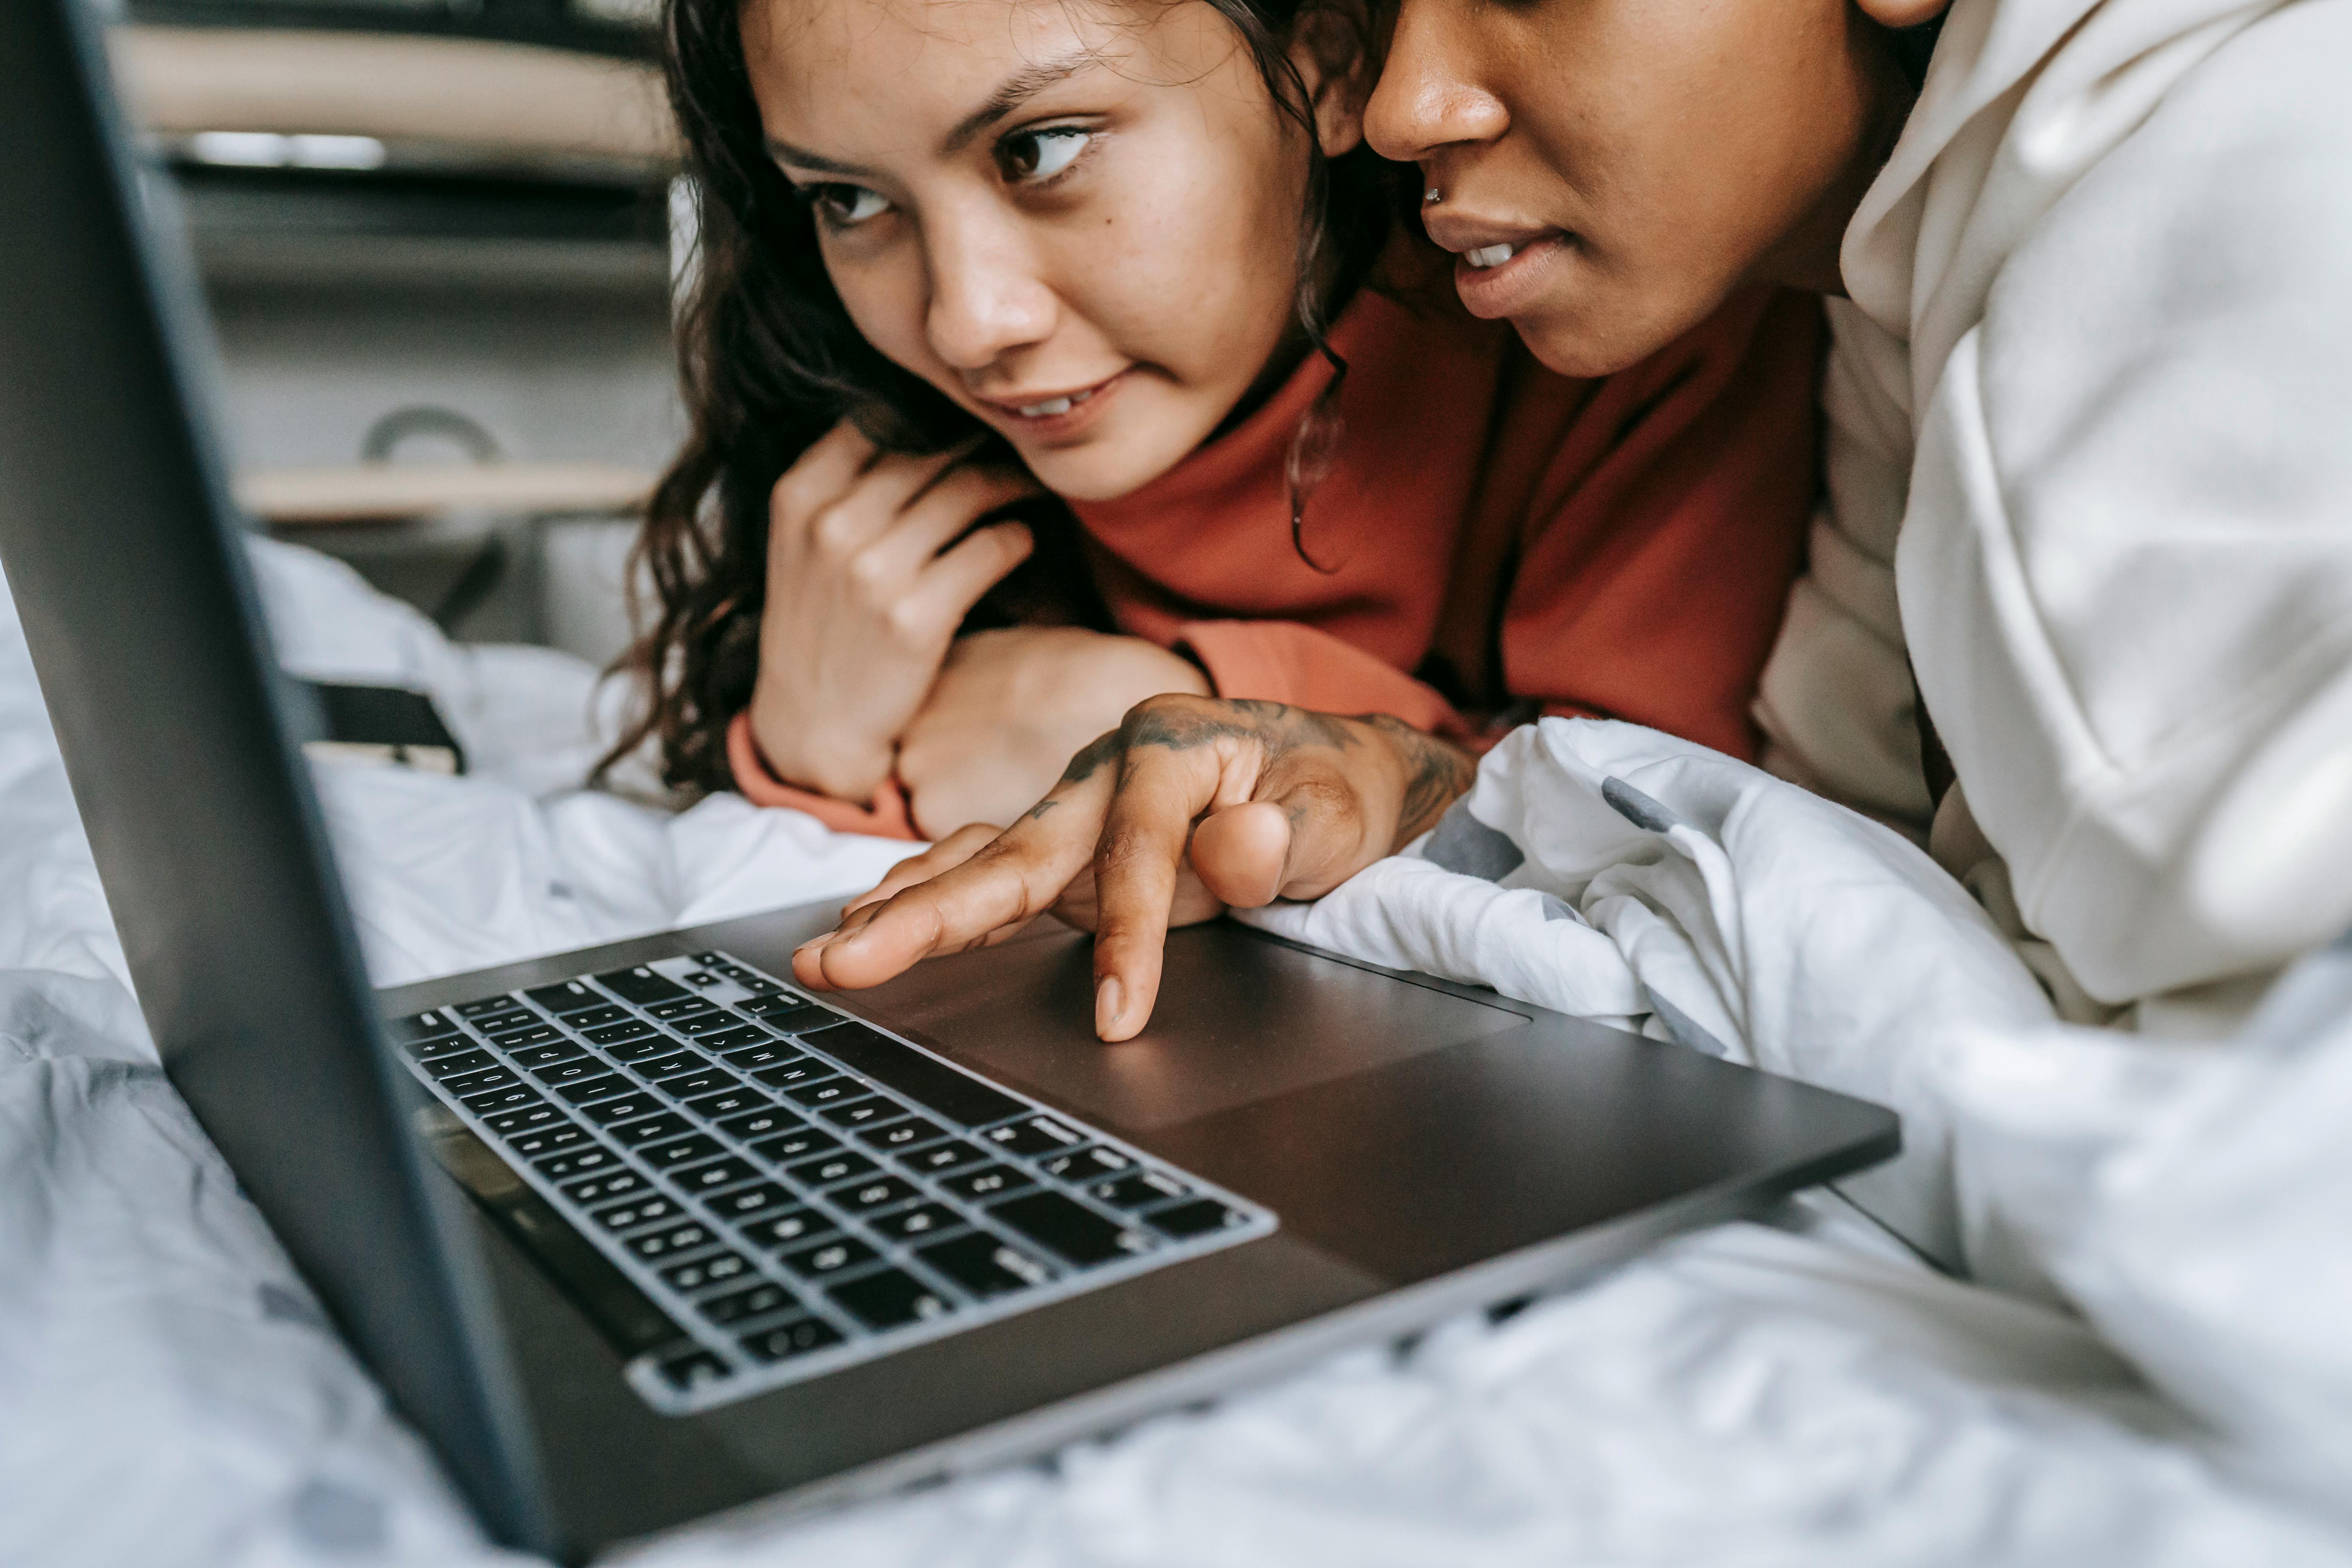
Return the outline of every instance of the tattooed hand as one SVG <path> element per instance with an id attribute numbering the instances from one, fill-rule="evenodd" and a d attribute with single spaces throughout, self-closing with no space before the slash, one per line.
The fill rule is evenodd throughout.
<path id="1" fill-rule="evenodd" d="M 1047 909 L 1096 930 L 1096 1031 L 1105 1041 L 1127 1040 L 1145 1026 L 1156 1000 L 1166 929 L 1211 918 L 1226 906 L 1260 907 L 1278 898 L 1314 899 L 1427 829 L 1469 784 L 1475 767 L 1467 754 L 1385 715 L 1344 718 L 1265 702 L 1171 695 L 1150 698 L 1076 757 L 1053 790 L 1009 829 L 967 828 L 905 864 L 845 910 L 840 928 L 803 946 L 794 956 L 795 977 L 815 989 L 869 987 L 928 957 L 1003 941 Z"/>

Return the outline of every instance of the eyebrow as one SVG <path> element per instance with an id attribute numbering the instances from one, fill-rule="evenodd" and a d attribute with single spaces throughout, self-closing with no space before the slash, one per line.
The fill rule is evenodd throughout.
<path id="1" fill-rule="evenodd" d="M 941 152 L 951 154 L 960 151 L 982 132 L 1005 119 L 1031 97 L 1071 77 L 1095 61 L 1097 54 L 1093 49 L 1080 49 L 1056 59 L 1028 67 L 1007 78 L 985 102 L 957 122 L 941 142 Z M 872 177 L 874 171 L 826 157 L 769 136 L 765 143 L 772 156 L 786 165 L 813 172 L 856 177 Z"/>

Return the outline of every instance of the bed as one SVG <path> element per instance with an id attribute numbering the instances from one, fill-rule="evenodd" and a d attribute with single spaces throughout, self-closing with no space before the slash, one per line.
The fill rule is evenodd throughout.
<path id="1" fill-rule="evenodd" d="M 1956 1003 L 1895 1032 L 1860 1004 L 1807 1024 L 1862 1042 L 1772 1064 L 1892 1100 L 1914 1130 L 1913 1152 L 1891 1177 L 1684 1237 L 1604 1277 L 1066 1450 L 1047 1460 L 814 1518 L 737 1520 L 646 1548 L 651 1563 L 971 1564 L 2345 1563 L 2352 1548 L 2352 948 L 2293 971 L 2238 1040 L 2216 1046 L 2130 1039 Z M 419 1444 L 345 1349 L 154 1063 L 14 616 L 0 608 L 0 1563 L 462 1563 L 497 1561 Z M 907 849 L 720 796 L 677 814 L 576 787 L 615 711 L 586 666 L 541 648 L 461 648 L 322 556 L 257 543 L 256 562 L 283 662 L 311 679 L 396 682 L 429 689 L 473 759 L 464 778 L 320 762 L 316 772 L 375 979 L 387 984 L 860 889 Z M 1320 940 L 1479 969 L 1510 990 L 1525 952 L 1423 952 L 1410 915 L 1434 896 L 1405 867 L 1389 901 L 1281 914 Z M 1681 983 L 1648 960 L 1629 967 L 1654 1029 L 1672 1014 L 1734 1053 L 1773 1031 L 1759 1012 L 1654 1004 Z M 1562 921 L 1526 882 L 1454 894 L 1544 913 L 1556 940 L 1642 946 L 1589 900 Z M 1713 911 L 1754 972 L 1772 913 L 1765 868 L 1749 868 L 1750 907 Z M 1964 984 L 1969 965 L 1927 946 L 1916 984 Z M 1941 1241 L 1909 1220 L 1939 1205 L 1955 1215 Z M 1955 1247 L 1973 1283 L 1927 1259 Z"/>

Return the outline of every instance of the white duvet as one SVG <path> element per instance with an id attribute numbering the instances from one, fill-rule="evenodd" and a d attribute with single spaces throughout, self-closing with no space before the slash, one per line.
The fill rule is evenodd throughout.
<path id="1" fill-rule="evenodd" d="M 1688 1237 L 1578 1290 L 1319 1368 L 1026 1467 L 821 1519 L 658 1542 L 659 1563 L 991 1564 L 2352 1563 L 2352 952 L 2307 961 L 2237 1044 L 2174 1047 L 2059 1026 L 1982 917 L 1903 841 L 1735 763 L 1621 726 L 1546 723 L 1490 758 L 1474 798 L 1412 858 L 1384 863 L 1322 904 L 1266 916 L 1324 942 L 1476 980 L 1888 1100 L 1905 1111 L 1911 1152 L 1848 1192 L 1910 1243 L 1992 1283 L 1948 1279 L 1835 1197 Z M 14 1564 L 462 1563 L 491 1558 L 415 1441 L 390 1417 L 154 1065 L 12 614 L 0 628 L 0 1563 Z M 543 651 L 459 650 L 318 558 L 276 546 L 258 556 L 284 658 L 306 675 L 404 680 L 431 689 L 476 761 L 463 780 L 326 765 L 320 779 L 373 968 L 387 983 L 854 889 L 903 851 L 722 797 L 676 816 L 570 789 L 594 747 L 590 672 Z"/>

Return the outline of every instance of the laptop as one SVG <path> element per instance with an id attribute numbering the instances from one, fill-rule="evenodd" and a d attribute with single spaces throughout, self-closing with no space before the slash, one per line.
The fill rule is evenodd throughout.
<path id="1" fill-rule="evenodd" d="M 501 1542 L 572 1560 L 715 1514 L 832 1502 L 1017 1458 L 1612 1265 L 1677 1229 L 1742 1213 L 1894 1154 L 1898 1121 L 1885 1110 L 1454 984 L 1374 968 L 1220 921 L 1171 935 L 1158 1015 L 1140 1039 L 1111 1048 L 1095 1041 L 1087 939 L 1045 923 L 1011 944 L 930 963 L 870 993 L 811 997 L 789 983 L 792 947 L 833 921 L 831 907 L 793 909 L 376 993 L 370 987 L 299 748 L 328 731 L 317 696 L 273 662 L 211 434 L 200 316 L 178 241 L 150 218 L 94 24 L 77 0 L 9 0 L 0 27 L 0 549 L 137 991 L 167 1072 L 351 1343 Z"/>

